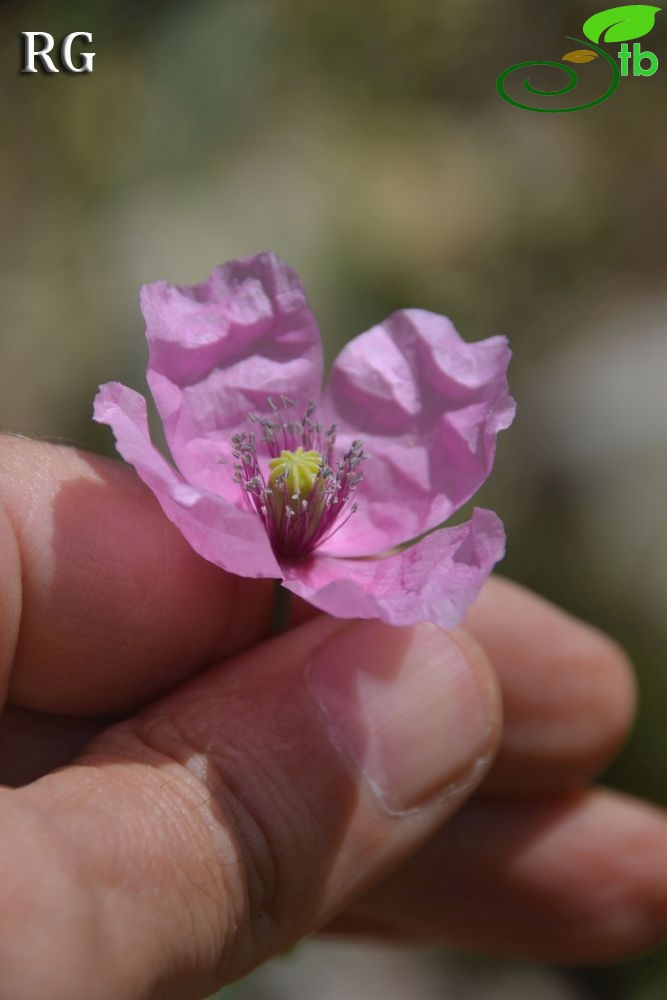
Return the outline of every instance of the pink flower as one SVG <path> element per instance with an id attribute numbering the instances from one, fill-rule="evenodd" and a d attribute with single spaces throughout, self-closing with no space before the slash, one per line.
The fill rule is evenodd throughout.
<path id="1" fill-rule="evenodd" d="M 102 386 L 95 401 L 95 419 L 112 427 L 119 451 L 152 490 L 166 514 L 200 555 L 230 572 L 244 576 L 281 578 L 285 587 L 334 617 L 379 618 L 399 626 L 426 619 L 450 628 L 459 621 L 504 550 L 503 525 L 493 512 L 477 508 L 468 523 L 433 531 L 476 492 L 491 470 L 497 433 L 511 424 L 515 406 L 507 391 L 506 368 L 511 354 L 503 336 L 467 345 L 446 318 L 419 309 L 402 310 L 347 344 L 336 360 L 326 387 L 321 391 L 323 360 L 318 328 L 297 275 L 273 253 L 263 253 L 216 268 L 208 280 L 187 288 L 160 281 L 143 287 L 141 297 L 149 348 L 148 380 L 177 469 L 173 468 L 150 442 L 144 397 L 115 381 Z M 389 551 L 428 532 L 419 542 L 388 555 Z"/>

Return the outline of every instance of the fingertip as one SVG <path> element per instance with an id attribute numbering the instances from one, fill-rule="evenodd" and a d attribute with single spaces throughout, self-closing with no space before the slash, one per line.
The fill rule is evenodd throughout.
<path id="1" fill-rule="evenodd" d="M 606 765 L 625 740 L 635 715 L 637 696 L 634 675 L 627 655 L 617 643 L 602 632 L 516 584 L 497 578 L 490 580 L 477 603 L 470 611 L 465 624 L 489 653 L 500 682 L 504 709 L 504 730 L 498 758 L 486 786 L 489 791 L 516 794 L 547 793 L 581 787 Z"/>
<path id="2" fill-rule="evenodd" d="M 667 933 L 667 817 L 661 809 L 603 788 L 545 799 L 519 800 L 475 798 L 417 854 L 351 908 L 352 919 L 362 917 L 360 929 L 390 931 L 397 940 L 449 945 L 509 957 L 570 964 L 610 964 L 638 956 L 662 943 Z"/>
<path id="3" fill-rule="evenodd" d="M 448 794 L 460 780 L 474 787 L 492 758 L 499 734 L 499 699 L 494 677 L 484 652 L 469 636 L 452 634 L 428 623 L 398 629 L 374 620 L 350 622 L 319 649 L 306 668 L 307 683 L 325 717 L 336 745 L 341 745 L 388 811 L 399 813 L 421 806 L 443 793 Z"/>

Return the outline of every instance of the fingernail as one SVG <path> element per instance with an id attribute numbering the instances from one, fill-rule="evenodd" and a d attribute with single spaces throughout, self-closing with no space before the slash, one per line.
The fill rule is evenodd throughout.
<path id="1" fill-rule="evenodd" d="M 489 750 L 495 726 L 490 693 L 458 644 L 436 626 L 422 625 L 409 628 L 394 628 L 375 621 L 357 622 L 331 637 L 307 667 L 306 681 L 327 723 L 332 740 L 354 763 L 387 809 L 399 813 L 418 807 L 468 773 Z"/>

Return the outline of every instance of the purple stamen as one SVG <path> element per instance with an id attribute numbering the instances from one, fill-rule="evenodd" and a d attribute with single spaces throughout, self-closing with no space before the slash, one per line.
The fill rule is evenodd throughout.
<path id="1" fill-rule="evenodd" d="M 316 406 L 309 402 L 302 420 L 284 420 L 283 413 L 296 405 L 289 397 L 280 396 L 280 405 L 269 397 L 268 404 L 273 416 L 249 415 L 249 419 L 259 427 L 265 451 L 270 459 L 278 458 L 283 451 L 294 452 L 299 448 L 305 451 L 316 451 L 322 458 L 308 495 L 304 495 L 289 488 L 286 475 L 282 472 L 273 477 L 270 486 L 260 466 L 254 432 L 237 433 L 232 436 L 234 480 L 240 485 L 248 506 L 262 519 L 274 551 L 279 558 L 298 559 L 309 554 L 341 528 L 358 507 L 352 498 L 363 476 L 358 467 L 365 458 L 361 441 L 355 440 L 339 460 L 333 460 L 337 428 L 335 424 L 323 433 L 320 423 L 312 419 Z"/>

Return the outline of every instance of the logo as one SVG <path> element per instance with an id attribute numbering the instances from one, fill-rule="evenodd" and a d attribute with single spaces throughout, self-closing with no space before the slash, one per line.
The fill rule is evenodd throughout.
<path id="1" fill-rule="evenodd" d="M 658 57 L 652 52 L 642 49 L 640 43 L 634 40 L 647 35 L 653 28 L 656 14 L 661 8 L 642 4 L 620 6 L 597 13 L 587 19 L 582 29 L 587 41 L 567 35 L 568 40 L 586 47 L 573 49 L 561 57 L 562 62 L 539 60 L 517 63 L 501 72 L 496 82 L 496 88 L 501 98 L 515 107 L 539 113 L 567 113 L 593 107 L 607 100 L 615 91 L 619 85 L 621 77 L 627 77 L 631 72 L 634 77 L 646 77 L 654 75 L 658 68 Z M 528 75 L 523 81 L 523 88 L 536 98 L 555 98 L 569 93 L 579 84 L 579 77 L 573 68 L 565 63 L 583 64 L 591 63 L 601 57 L 607 63 L 611 71 L 611 81 L 602 96 L 589 100 L 574 107 L 537 107 L 523 103 L 506 91 L 506 79 L 516 71 L 534 67 L 553 67 L 565 73 L 568 79 L 565 85 L 557 89 L 543 90 L 533 86 Z M 607 43 L 623 43 L 616 55 L 619 61 L 598 45 L 601 40 Z M 633 41 L 632 49 L 628 46 L 628 41 Z"/>
<path id="2" fill-rule="evenodd" d="M 49 32 L 39 31 L 34 32 L 26 31 L 21 33 L 23 45 L 23 64 L 21 68 L 21 73 L 38 73 L 37 60 L 39 60 L 41 67 L 46 73 L 55 74 L 60 72 L 50 55 L 55 45 L 54 37 Z M 88 44 L 92 44 L 92 33 L 83 31 L 69 33 L 64 37 L 59 48 L 60 62 L 62 69 L 73 74 L 92 73 L 95 52 L 80 52 L 79 57 L 80 61 L 74 63 L 72 49 L 77 39 L 82 39 Z"/>

